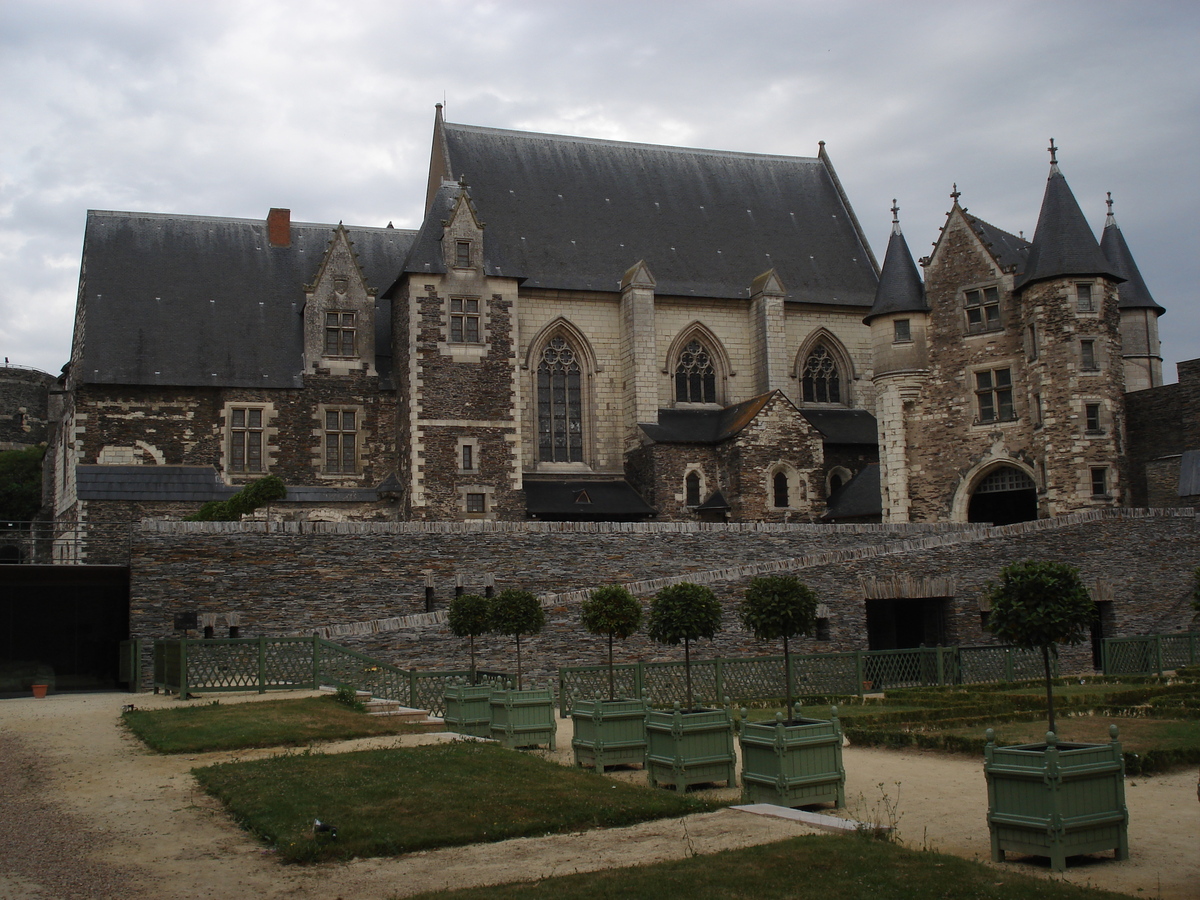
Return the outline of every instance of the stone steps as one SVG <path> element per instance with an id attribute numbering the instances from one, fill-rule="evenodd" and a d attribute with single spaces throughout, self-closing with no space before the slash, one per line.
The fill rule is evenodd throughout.
<path id="1" fill-rule="evenodd" d="M 356 691 L 356 695 L 363 705 L 365 711 L 368 715 L 379 716 L 397 717 L 405 721 L 416 723 L 433 722 L 438 722 L 442 720 L 431 717 L 427 710 L 412 708 L 403 706 L 397 701 L 373 697 L 368 691 Z M 320 690 L 332 693 L 337 689 L 327 685 L 322 685 Z"/>

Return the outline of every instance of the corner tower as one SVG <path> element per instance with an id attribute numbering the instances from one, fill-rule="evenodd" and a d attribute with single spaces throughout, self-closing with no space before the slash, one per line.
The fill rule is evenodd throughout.
<path id="1" fill-rule="evenodd" d="M 909 482 L 908 424 L 916 400 L 928 375 L 928 332 L 929 308 L 921 279 L 899 224 L 898 207 L 894 199 L 892 229 L 872 309 L 863 321 L 870 326 L 873 358 L 873 382 L 876 394 L 876 413 L 879 431 L 880 487 L 884 522 L 908 522 L 910 509 Z"/>
<path id="2" fill-rule="evenodd" d="M 1108 192 L 1107 199 L 1108 212 L 1100 244 L 1100 248 L 1116 274 L 1125 280 L 1118 288 L 1122 353 L 1126 393 L 1162 385 L 1162 362 L 1157 319 L 1166 311 L 1156 303 L 1148 290 L 1113 214 L 1112 194 Z"/>

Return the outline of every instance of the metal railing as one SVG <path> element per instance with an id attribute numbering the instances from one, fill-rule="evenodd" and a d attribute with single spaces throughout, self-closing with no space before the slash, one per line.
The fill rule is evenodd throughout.
<path id="1" fill-rule="evenodd" d="M 278 637 L 158 640 L 153 643 L 153 688 L 185 696 L 194 693 L 285 690 L 316 690 L 322 686 L 347 687 L 369 692 L 373 697 L 390 700 L 440 716 L 444 711 L 443 693 L 450 682 L 471 677 L 470 670 L 408 670 L 385 663 L 315 636 L 309 637 Z M 507 673 L 476 670 L 476 681 L 501 684 L 513 677 Z M 123 656 L 132 652 L 123 646 Z"/>
<path id="2" fill-rule="evenodd" d="M 1200 664 L 1200 632 L 1143 635 L 1104 639 L 1102 646 L 1102 660 L 1104 675 L 1161 675 L 1165 672 L 1188 666 Z"/>
<path id="3" fill-rule="evenodd" d="M 134 522 L 24 521 L 0 520 L 0 563 L 50 565 L 128 565 Z"/>
<path id="4" fill-rule="evenodd" d="M 963 684 L 997 684 L 1039 677 L 1043 671 L 1040 653 L 1007 646 L 943 647 L 791 655 L 793 692 L 798 696 L 858 695 L 893 688 Z M 784 656 L 698 660 L 691 663 L 693 697 L 696 702 L 719 705 L 748 703 L 785 696 Z M 646 697 L 653 706 L 668 706 L 684 697 L 686 676 L 683 661 L 627 664 L 614 667 L 614 692 L 621 697 Z M 568 716 L 574 699 L 608 695 L 608 666 L 560 667 L 558 682 L 560 716 Z"/>

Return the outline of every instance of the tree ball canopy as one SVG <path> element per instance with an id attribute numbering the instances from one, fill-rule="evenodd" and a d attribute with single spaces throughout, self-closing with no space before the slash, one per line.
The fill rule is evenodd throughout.
<path id="1" fill-rule="evenodd" d="M 771 575 L 755 577 L 747 588 L 740 612 L 742 623 L 759 640 L 774 640 L 812 634 L 816 627 L 818 599 L 815 592 L 793 575 Z"/>
<path id="2" fill-rule="evenodd" d="M 658 643 L 672 644 L 704 638 L 711 639 L 721 627 L 721 604 L 709 588 L 688 582 L 684 582 L 661 589 L 651 601 L 648 631 L 650 638 Z"/>
<path id="3" fill-rule="evenodd" d="M 494 596 L 491 607 L 491 630 L 498 633 L 515 636 L 537 634 L 545 625 L 545 613 L 535 595 L 530 591 L 518 589 L 507 589 Z"/>
<path id="4" fill-rule="evenodd" d="M 486 633 L 491 625 L 491 611 L 492 601 L 480 595 L 474 594 L 464 594 L 453 599 L 449 605 L 447 612 L 447 623 L 452 633 L 459 637 L 471 637 Z"/>
<path id="5" fill-rule="evenodd" d="M 624 640 L 637 631 L 640 626 L 643 613 L 641 603 L 625 588 L 618 585 L 609 585 L 594 590 L 581 606 L 581 622 L 586 630 L 594 634 L 604 634 Z"/>
<path id="6" fill-rule="evenodd" d="M 1095 605 L 1082 582 L 1077 568 L 1064 563 L 1037 561 L 1026 561 L 1006 566 L 1001 572 L 1001 582 L 988 584 L 987 593 L 992 606 L 987 627 L 996 636 L 1024 649 L 1047 648 L 1059 643 L 1077 644 L 1089 636 L 1089 628 L 1095 616 Z"/>

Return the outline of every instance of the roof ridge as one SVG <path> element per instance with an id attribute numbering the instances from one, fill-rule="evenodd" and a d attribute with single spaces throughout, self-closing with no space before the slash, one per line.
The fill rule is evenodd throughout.
<path id="1" fill-rule="evenodd" d="M 233 223 L 266 226 L 266 218 L 256 218 L 132 211 L 90 209 L 86 212 L 88 217 L 135 218 L 198 222 Z M 347 231 L 360 231 L 406 233 L 416 234 L 419 229 L 408 229 L 384 226 L 344 225 Z M 290 224 L 294 227 L 327 228 L 332 231 L 339 223 L 306 222 L 293 220 Z"/>
<path id="2" fill-rule="evenodd" d="M 685 147 L 676 145 L 628 141 L 544 132 L 539 132 L 452 123 L 446 122 L 443 126 L 448 129 L 481 134 L 516 136 L 527 139 L 546 139 L 555 141 L 618 147 L 630 147 L 669 152 L 748 159 L 800 161 L 816 164 L 820 163 L 819 157 L 795 156 L 783 154 L 769 154 L 695 147 Z"/>

